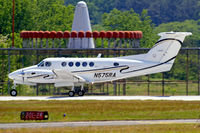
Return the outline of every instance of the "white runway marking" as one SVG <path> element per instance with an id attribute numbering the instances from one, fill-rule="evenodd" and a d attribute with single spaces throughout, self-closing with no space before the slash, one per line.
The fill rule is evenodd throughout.
<path id="1" fill-rule="evenodd" d="M 55 122 L 37 123 L 16 123 L 0 124 L 0 129 L 4 129 L 19 128 L 37 128 L 54 127 L 75 127 L 92 126 L 114 126 L 131 125 L 140 125 L 157 124 L 171 124 L 188 123 L 194 123 L 199 124 L 199 121 L 195 119 L 183 119 L 179 120 L 139 120 L 121 121 L 95 121 L 71 122 Z"/>
<path id="2" fill-rule="evenodd" d="M 200 101 L 200 96 L 88 96 L 78 97 L 58 96 L 19 96 L 15 97 L 7 96 L 0 96 L 0 101 L 4 101 L 21 100 L 174 100 L 191 101 Z"/>

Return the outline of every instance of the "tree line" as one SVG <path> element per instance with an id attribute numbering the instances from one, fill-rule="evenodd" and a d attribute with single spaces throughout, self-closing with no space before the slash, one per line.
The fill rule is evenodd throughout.
<path id="1" fill-rule="evenodd" d="M 141 14 L 143 10 L 144 9 L 148 10 L 148 14 L 151 18 L 153 23 L 156 25 L 158 25 L 162 23 L 166 23 L 176 21 L 183 21 L 187 19 L 191 19 L 198 20 L 200 16 L 200 0 L 108 0 L 85 0 L 87 3 L 91 14 L 92 20 L 93 23 L 98 24 L 96 23 L 102 22 L 101 16 L 103 16 L 100 14 L 108 13 L 115 8 L 121 11 L 126 11 L 132 9 L 137 13 Z M 71 4 L 75 6 L 79 0 L 65 0 L 65 5 Z"/>
<path id="2" fill-rule="evenodd" d="M 92 24 L 92 28 L 95 30 L 140 30 L 144 32 L 144 37 L 141 41 L 143 47 L 151 47 L 157 38 L 159 38 L 155 35 L 159 32 L 168 31 L 186 31 L 193 32 L 193 35 L 185 46 L 192 46 L 194 47 L 199 45 L 200 23 L 200 19 L 198 19 L 200 15 L 200 0 L 179 0 L 175 1 L 171 0 L 165 0 L 161 1 L 157 0 L 150 1 L 146 0 L 128 0 L 124 1 L 120 0 L 111 0 L 107 1 L 103 0 L 86 0 L 88 7 Z M 46 30 L 53 31 L 51 30 L 60 31 L 71 30 L 75 6 L 79 0 L 15 0 L 15 32 L 18 33 L 23 30 Z M 6 36 L 12 32 L 12 1 L 4 0 L 0 0 L 0 34 Z"/>

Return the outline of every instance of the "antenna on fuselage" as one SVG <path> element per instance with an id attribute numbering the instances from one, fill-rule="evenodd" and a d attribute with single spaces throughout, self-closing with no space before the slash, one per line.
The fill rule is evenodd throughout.
<path id="1" fill-rule="evenodd" d="M 101 58 L 102 54 L 100 52 L 97 57 L 97 58 Z"/>

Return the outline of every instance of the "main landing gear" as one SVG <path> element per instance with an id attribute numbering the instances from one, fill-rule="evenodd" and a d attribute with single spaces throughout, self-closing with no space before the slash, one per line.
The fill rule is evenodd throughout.
<path id="1" fill-rule="evenodd" d="M 83 85 L 82 84 L 81 89 L 77 89 L 76 91 L 73 85 L 71 91 L 68 92 L 69 97 L 73 97 L 75 94 L 75 93 L 79 96 L 84 96 L 85 93 Z"/>
<path id="2" fill-rule="evenodd" d="M 10 92 L 11 97 L 12 96 L 17 96 L 16 84 L 15 83 Z"/>

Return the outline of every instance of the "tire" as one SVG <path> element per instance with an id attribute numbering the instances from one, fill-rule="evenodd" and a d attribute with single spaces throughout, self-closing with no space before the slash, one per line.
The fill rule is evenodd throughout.
<path id="1" fill-rule="evenodd" d="M 78 94 L 78 96 L 82 96 L 86 93 L 84 91 L 80 91 L 76 94 Z"/>
<path id="2" fill-rule="evenodd" d="M 17 91 L 14 89 L 13 88 L 10 92 L 10 95 L 13 96 L 17 96 Z"/>
<path id="3" fill-rule="evenodd" d="M 76 94 L 75 93 L 74 91 L 69 91 L 68 95 L 70 96 L 68 97 L 72 97 Z"/>

